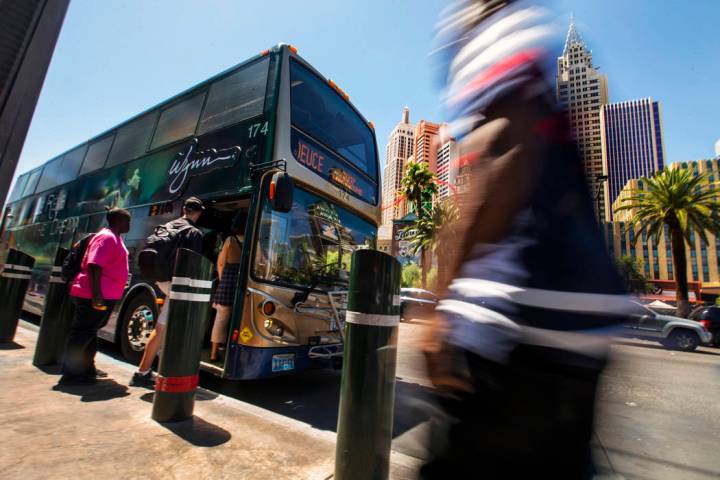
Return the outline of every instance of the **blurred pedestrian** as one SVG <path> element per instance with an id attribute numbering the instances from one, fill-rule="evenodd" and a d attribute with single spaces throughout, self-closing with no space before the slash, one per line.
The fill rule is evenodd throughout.
<path id="1" fill-rule="evenodd" d="M 247 215 L 246 211 L 241 211 L 235 218 L 231 227 L 231 234 L 225 240 L 217 261 L 217 269 L 220 280 L 213 297 L 213 306 L 216 311 L 211 337 L 211 346 L 210 361 L 215 362 L 219 361 L 218 350 L 227 342 L 228 327 L 236 292 L 240 266 L 240 261 L 243 249 L 245 225 L 247 220 Z"/>
<path id="2" fill-rule="evenodd" d="M 554 66 L 560 49 L 554 22 L 548 11 L 530 1 L 460 0 L 448 8 L 438 26 L 439 54 L 447 60 L 447 109 L 450 116 L 450 134 L 459 141 L 460 160 L 470 166 L 469 189 L 460 199 L 461 218 L 452 235 L 441 239 L 450 256 L 451 282 L 444 286 L 426 353 L 430 378 L 441 393 L 442 415 L 436 419 L 429 443 L 430 459 L 422 469 L 421 478 L 592 478 L 593 472 L 590 447 L 596 386 L 608 352 L 608 334 L 614 331 L 629 304 L 620 279 L 603 244 L 581 162 L 565 115 L 554 99 Z"/>
<path id="3" fill-rule="evenodd" d="M 177 249 L 184 248 L 189 249 L 202 255 L 203 247 L 202 233 L 196 225 L 204 209 L 203 203 L 198 197 L 190 196 L 183 202 L 182 217 L 165 224 L 160 227 L 163 231 L 169 244 L 170 252 L 161 252 L 158 257 L 175 259 Z M 150 335 L 137 371 L 132 375 L 129 386 L 141 386 L 151 388 L 154 384 L 154 379 L 151 368 L 154 361 L 164 342 L 165 332 L 168 315 L 168 303 L 171 284 L 171 279 L 162 278 L 156 281 L 157 288 L 165 295 L 166 301 L 161 308 L 154 330 Z M 171 276 L 174 265 L 167 265 L 168 272 L 165 276 Z"/>
<path id="4" fill-rule="evenodd" d="M 131 219 L 129 212 L 123 209 L 113 208 L 106 213 L 108 227 L 100 230 L 89 241 L 80 266 L 80 271 L 71 282 L 70 294 L 75 307 L 73 320 L 67 343 L 62 370 L 61 385 L 94 383 L 97 377 L 107 376 L 96 368 L 94 361 L 97 350 L 97 331 L 107 323 L 115 302 L 122 297 L 129 276 L 128 253 L 121 236 L 129 231 Z"/>

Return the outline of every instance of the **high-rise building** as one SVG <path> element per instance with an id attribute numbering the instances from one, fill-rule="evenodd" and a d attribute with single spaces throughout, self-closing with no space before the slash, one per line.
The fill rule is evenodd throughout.
<path id="1" fill-rule="evenodd" d="M 0 0 L 0 207 L 4 203 L 17 165 L 55 46 L 70 0 Z"/>
<path id="2" fill-rule="evenodd" d="M 605 205 L 603 179 L 604 174 L 601 141 L 600 110 L 601 106 L 608 103 L 607 77 L 599 72 L 592 62 L 592 52 L 582 40 L 573 21 L 571 20 L 562 55 L 557 59 L 557 97 L 559 102 L 567 108 L 571 125 L 583 162 L 588 183 L 594 197 L 599 220 L 605 219 Z"/>
<path id="3" fill-rule="evenodd" d="M 416 162 L 426 162 L 431 172 L 435 173 L 437 170 L 437 158 L 438 142 L 440 125 L 423 120 L 420 120 L 415 131 L 415 148 L 414 153 Z"/>
<path id="4" fill-rule="evenodd" d="M 641 260 L 644 275 L 648 278 L 656 280 L 674 280 L 671 246 L 667 226 L 656 244 L 646 232 L 636 233 L 630 221 L 635 213 L 632 209 L 617 212 L 612 223 L 606 223 L 607 244 L 611 253 L 617 257 L 628 256 Z M 720 294 L 720 235 L 712 232 L 706 232 L 708 240 L 707 245 L 693 232 L 690 237 L 690 244 L 685 244 L 687 263 L 687 277 L 689 281 L 702 282 L 702 292 Z M 700 188 L 715 190 L 720 201 L 720 190 L 717 186 L 717 181 L 720 177 L 720 156 L 713 159 L 672 164 L 666 168 L 688 168 L 695 175 L 705 174 L 707 176 Z M 646 190 L 646 186 L 642 179 L 630 179 L 613 204 L 613 209 L 618 208 L 626 198 L 635 196 L 640 192 Z"/>
<path id="5" fill-rule="evenodd" d="M 615 217 L 611 207 L 623 188 L 629 180 L 651 175 L 664 167 L 664 146 L 660 104 L 650 98 L 604 105 L 601 108 L 601 130 L 603 163 L 607 177 L 605 188 L 605 220 L 610 221 Z"/>
<path id="6" fill-rule="evenodd" d="M 409 110 L 407 106 L 403 109 L 401 122 L 396 125 L 389 136 L 386 152 L 386 161 L 383 173 L 382 206 L 382 224 L 385 228 L 384 231 L 391 227 L 393 219 L 401 217 L 398 191 L 407 160 L 414 153 L 414 127 L 410 122 Z"/>
<path id="7" fill-rule="evenodd" d="M 455 140 L 451 139 L 442 145 L 437 152 L 437 163 L 438 191 L 438 198 L 441 199 L 448 197 L 451 193 L 455 193 L 456 189 L 455 185 L 459 170 L 459 166 L 457 161 L 458 151 Z"/>

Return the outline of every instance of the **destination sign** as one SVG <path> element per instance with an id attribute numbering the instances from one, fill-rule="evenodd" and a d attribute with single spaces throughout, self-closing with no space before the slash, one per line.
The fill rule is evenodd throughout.
<path id="1" fill-rule="evenodd" d="M 345 161 L 299 132 L 293 128 L 291 139 L 292 152 L 296 160 L 300 163 L 350 194 L 372 204 L 377 204 L 377 185 L 364 177 Z"/>

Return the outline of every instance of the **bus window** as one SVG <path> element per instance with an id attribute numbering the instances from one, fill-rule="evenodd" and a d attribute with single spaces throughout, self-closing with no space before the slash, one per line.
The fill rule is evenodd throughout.
<path id="1" fill-rule="evenodd" d="M 44 213 L 46 202 L 46 196 L 42 195 L 35 199 L 35 203 L 33 215 L 32 223 L 37 223 L 41 222 L 46 219 L 42 217 L 44 217 Z"/>
<path id="2" fill-rule="evenodd" d="M 89 145 L 87 154 L 81 168 L 80 175 L 92 172 L 103 167 L 113 141 L 114 135 L 110 135 Z"/>
<path id="3" fill-rule="evenodd" d="M 43 172 L 39 180 L 36 191 L 41 192 L 54 187 L 60 184 L 62 161 L 62 156 L 52 160 L 45 165 Z"/>
<path id="4" fill-rule="evenodd" d="M 293 126 L 333 150 L 375 182 L 377 182 L 377 172 L 375 142 L 371 129 L 346 101 L 322 79 L 311 72 L 296 61 L 291 60 L 290 66 L 291 88 L 291 119 Z"/>
<path id="5" fill-rule="evenodd" d="M 23 174 L 18 177 L 14 186 L 11 194 L 7 202 L 12 202 L 18 200 L 21 196 L 27 181 L 29 177 L 29 174 Z"/>
<path id="6" fill-rule="evenodd" d="M 106 166 L 109 167 L 129 161 L 140 156 L 146 152 L 158 114 L 158 112 L 154 111 L 134 120 L 120 128 L 117 133 Z"/>
<path id="7" fill-rule="evenodd" d="M 87 151 L 88 145 L 84 144 L 68 152 L 63 156 L 62 163 L 60 184 L 66 183 L 77 178 L 81 165 Z"/>
<path id="8" fill-rule="evenodd" d="M 262 113 L 264 108 L 265 95 L 269 66 L 269 58 L 263 59 L 245 67 L 235 73 L 216 82 L 211 86 L 206 106 L 200 122 L 198 134 L 202 134 L 253 117 Z"/>
<path id="9" fill-rule="evenodd" d="M 38 168 L 29 174 L 29 177 L 22 194 L 23 198 L 25 196 L 32 195 L 35 191 L 43 168 Z"/>
<path id="10" fill-rule="evenodd" d="M 206 92 L 202 92 L 178 103 L 162 111 L 158 123 L 151 145 L 151 149 L 156 148 L 193 135 L 195 131 L 204 100 Z"/>

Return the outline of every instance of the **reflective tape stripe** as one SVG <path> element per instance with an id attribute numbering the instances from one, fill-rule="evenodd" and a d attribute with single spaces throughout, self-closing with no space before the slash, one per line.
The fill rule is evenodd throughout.
<path id="1" fill-rule="evenodd" d="M 205 288 L 212 288 L 212 281 L 208 280 L 195 279 L 187 277 L 172 277 L 172 285 L 177 285 L 194 287 Z"/>
<path id="2" fill-rule="evenodd" d="M 623 314 L 628 312 L 634 305 L 631 301 L 629 296 L 621 294 L 605 294 L 578 292 L 560 291 L 521 287 L 488 280 L 467 278 L 460 278 L 452 282 L 450 289 L 470 298 L 484 297 L 501 298 L 520 305 L 531 307 L 565 311 L 596 313 L 608 313 Z"/>
<path id="3" fill-rule="evenodd" d="M 4 268 L 5 271 L 9 270 L 13 270 L 31 272 L 33 268 L 27 267 L 29 266 L 10 264 L 5 264 L 3 268 Z"/>
<path id="4" fill-rule="evenodd" d="M 65 284 L 66 282 L 60 277 L 51 276 L 49 280 L 50 283 L 58 283 Z"/>
<path id="5" fill-rule="evenodd" d="M 155 380 L 155 389 L 157 392 L 178 393 L 185 393 L 194 391 L 198 385 L 198 374 L 179 377 L 165 377 L 158 375 Z"/>
<path id="6" fill-rule="evenodd" d="M 8 273 L 4 273 L 3 272 L 2 277 L 8 278 L 19 279 L 30 279 L 32 275 L 22 274 Z"/>
<path id="7" fill-rule="evenodd" d="M 393 315 L 373 314 L 348 311 L 347 310 L 345 318 L 346 322 L 361 325 L 378 326 L 393 327 L 399 325 L 399 315 Z"/>
<path id="8" fill-rule="evenodd" d="M 172 300 L 181 300 L 199 302 L 210 302 L 210 293 L 197 293 L 183 292 L 171 291 L 169 297 Z"/>
<path id="9" fill-rule="evenodd" d="M 460 315 L 471 321 L 478 323 L 491 324 L 496 326 L 505 330 L 514 338 L 519 337 L 520 326 L 511 319 L 500 313 L 482 306 L 467 302 L 451 299 L 446 299 L 439 302 L 437 310 L 453 313 Z"/>
<path id="10" fill-rule="evenodd" d="M 60 266 L 53 266 L 51 271 L 54 273 L 58 273 L 62 272 L 62 267 Z"/>

